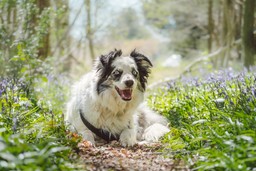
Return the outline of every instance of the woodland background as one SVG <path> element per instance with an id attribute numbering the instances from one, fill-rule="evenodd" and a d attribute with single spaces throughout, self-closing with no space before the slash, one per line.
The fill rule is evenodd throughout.
<path id="1" fill-rule="evenodd" d="M 26 0 L 22 1 L 8 0 L 2 0 L 0 5 L 1 9 L 1 60 L 2 68 L 1 72 L 4 73 L 4 69 L 9 60 L 17 56 L 18 47 L 22 45 L 22 51 L 27 51 L 31 60 L 38 60 L 42 63 L 50 62 L 56 71 L 61 73 L 66 72 L 73 74 L 82 73 L 91 68 L 93 59 L 101 54 L 106 53 L 114 48 L 121 48 L 127 53 L 136 48 L 147 55 L 159 65 L 166 62 L 173 63 L 181 61 L 191 62 L 195 59 L 207 55 L 213 59 L 209 59 L 213 68 L 231 67 L 240 68 L 244 66 L 248 67 L 254 64 L 255 48 L 255 2 L 250 0 L 246 1 L 242 0 L 194 0 L 190 1 L 182 0 L 145 0 L 141 1 L 137 0 L 120 2 L 116 1 L 88 0 L 80 1 L 64 0 L 59 1 L 43 0 Z M 170 65 L 175 67 L 175 63 Z"/>

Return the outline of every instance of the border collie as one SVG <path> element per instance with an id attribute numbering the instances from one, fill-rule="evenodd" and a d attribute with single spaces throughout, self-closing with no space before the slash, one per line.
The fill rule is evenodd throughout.
<path id="1" fill-rule="evenodd" d="M 81 80 L 74 84 L 72 93 L 70 100 L 67 105 L 67 112 L 65 118 L 65 120 L 73 131 L 80 133 L 84 140 L 88 140 L 93 144 L 101 139 L 105 141 L 118 140 L 122 146 L 132 146 L 139 142 L 155 142 L 159 140 L 159 138 L 169 131 L 167 120 L 162 116 L 149 109 L 143 102 L 147 81 L 152 65 L 151 61 L 145 56 L 134 50 L 127 56 L 122 56 L 122 50 L 115 50 L 105 55 L 101 55 L 95 62 L 94 69 L 90 72 L 83 76 Z"/>

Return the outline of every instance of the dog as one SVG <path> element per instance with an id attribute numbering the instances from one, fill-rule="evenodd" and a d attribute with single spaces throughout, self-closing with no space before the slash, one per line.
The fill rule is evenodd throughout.
<path id="1" fill-rule="evenodd" d="M 71 130 L 76 131 L 84 138 L 82 139 L 89 141 L 93 144 L 97 141 L 103 140 L 105 143 L 114 140 L 119 141 L 122 146 L 132 146 L 139 142 L 156 142 L 161 137 L 169 131 L 167 119 L 156 113 L 150 109 L 143 103 L 147 80 L 151 71 L 152 63 L 146 56 L 134 50 L 127 56 L 122 56 L 122 51 L 116 49 L 105 55 L 102 55 L 96 60 L 92 71 L 84 75 L 81 80 L 74 84 L 70 100 L 67 104 L 67 111 L 65 117 L 65 121 L 68 123 Z"/>

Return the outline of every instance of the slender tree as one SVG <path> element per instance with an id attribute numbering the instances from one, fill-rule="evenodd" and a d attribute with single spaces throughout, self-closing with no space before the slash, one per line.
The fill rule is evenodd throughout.
<path id="1" fill-rule="evenodd" d="M 94 59 L 95 57 L 94 49 L 93 38 L 93 34 L 91 20 L 92 20 L 91 15 L 91 0 L 85 0 L 86 11 L 87 17 L 86 33 L 86 37 L 88 41 L 88 44 L 91 58 Z"/>
<path id="2" fill-rule="evenodd" d="M 253 33 L 254 27 L 254 18 L 255 4 L 255 0 L 245 0 L 244 3 L 243 17 L 242 30 L 242 55 L 243 63 L 246 68 L 248 68 L 254 64 L 254 57 L 255 53 L 254 46 L 254 37 Z"/>
<path id="3" fill-rule="evenodd" d="M 235 21 L 235 9 L 234 11 L 235 2 L 231 0 L 224 0 L 222 1 L 223 5 L 223 27 L 222 42 L 223 42 L 222 46 L 225 47 L 226 47 L 226 49 L 224 53 L 224 57 L 222 60 L 222 66 L 227 67 L 228 65 L 228 61 L 230 60 L 232 48 L 232 44 L 234 43 L 235 39 L 235 25 L 234 27 Z"/>
<path id="4" fill-rule="evenodd" d="M 48 29 L 45 34 L 42 37 L 39 43 L 38 56 L 42 59 L 48 58 L 46 57 L 48 56 L 50 49 L 50 33 Z M 37 5 L 39 9 L 39 14 L 40 16 L 45 9 L 50 7 L 50 0 L 37 0 Z"/>
<path id="5" fill-rule="evenodd" d="M 213 0 L 209 0 L 208 9 L 208 32 L 209 36 L 208 43 L 208 51 L 210 54 L 212 50 L 213 34 L 214 27 L 213 18 L 212 10 L 213 8 Z"/>

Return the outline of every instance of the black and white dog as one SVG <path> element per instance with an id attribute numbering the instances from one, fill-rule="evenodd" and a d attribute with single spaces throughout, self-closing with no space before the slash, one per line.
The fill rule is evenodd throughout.
<path id="1" fill-rule="evenodd" d="M 152 65 L 149 59 L 144 55 L 133 50 L 129 56 L 122 56 L 122 50 L 113 50 L 109 54 L 100 56 L 95 63 L 94 69 L 89 73 L 83 76 L 81 80 L 74 85 L 71 98 L 67 105 L 67 111 L 65 119 L 77 132 L 81 134 L 84 139 L 89 141 L 94 144 L 95 140 L 102 139 L 107 140 L 105 141 L 117 140 L 124 146 L 132 146 L 139 141 L 150 142 L 156 142 L 162 136 L 170 130 L 167 126 L 167 122 L 165 118 L 149 109 L 145 104 L 142 104 L 147 81 Z"/>

